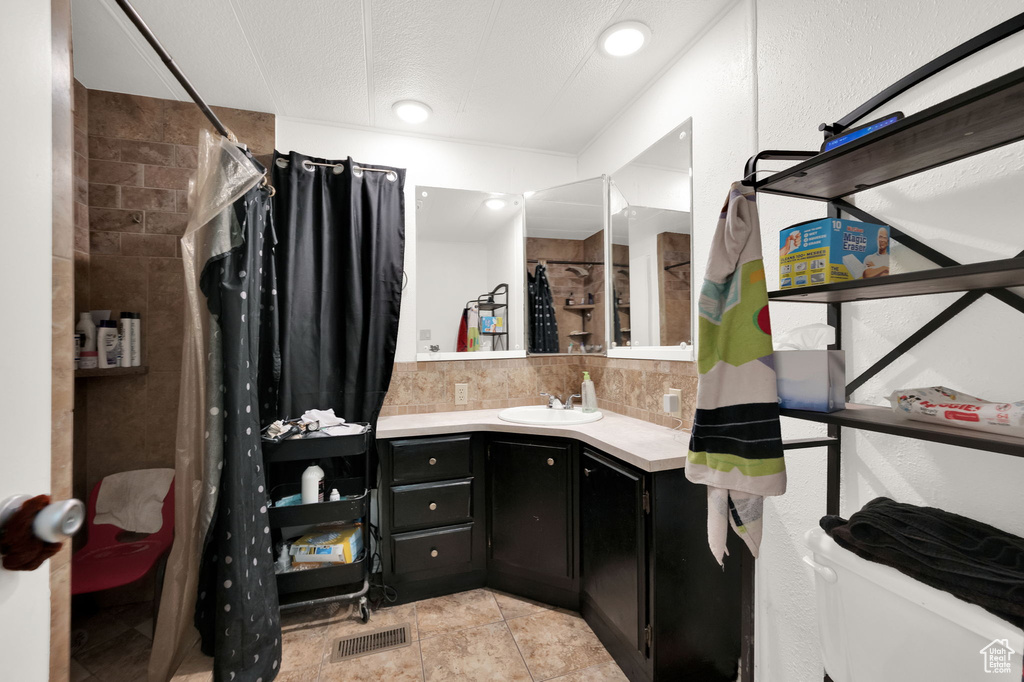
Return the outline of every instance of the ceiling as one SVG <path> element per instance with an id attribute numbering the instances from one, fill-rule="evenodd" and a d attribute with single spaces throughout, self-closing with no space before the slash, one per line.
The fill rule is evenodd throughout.
<path id="1" fill-rule="evenodd" d="M 557 239 L 583 240 L 604 229 L 605 212 L 604 195 L 604 181 L 601 177 L 538 191 L 526 197 L 525 229 L 527 237 Z"/>
<path id="2" fill-rule="evenodd" d="M 246 0 L 133 0 L 136 9 L 208 103 L 332 123 L 577 154 L 675 59 L 732 0 Z M 88 88 L 183 100 L 188 96 L 112 0 L 72 0 L 75 76 Z M 620 20 L 638 20 L 650 26 L 653 35 L 641 52 L 623 59 L 606 56 L 597 49 L 597 40 L 604 28 Z M 433 116 L 423 125 L 406 124 L 395 117 L 390 106 L 401 99 L 421 100 L 433 108 Z"/>
<path id="3" fill-rule="evenodd" d="M 495 239 L 500 229 L 510 224 L 513 217 L 522 211 L 523 196 L 424 186 L 416 186 L 416 208 L 417 240 L 434 242 L 487 243 Z M 503 208 L 496 210 L 486 207 L 484 202 L 491 198 L 499 198 L 506 202 Z"/>

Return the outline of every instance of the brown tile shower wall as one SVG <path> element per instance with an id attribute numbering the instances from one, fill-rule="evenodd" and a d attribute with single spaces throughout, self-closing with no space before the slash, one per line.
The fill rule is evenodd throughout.
<path id="1" fill-rule="evenodd" d="M 697 375 L 695 364 L 690 362 L 611 359 L 594 355 L 535 356 L 519 359 L 419 362 L 397 363 L 381 416 L 463 410 L 492 409 L 544 403 L 541 391 L 565 396 L 579 391 L 583 371 L 589 371 L 594 382 L 600 408 L 664 426 L 675 427 L 679 422 L 662 413 L 662 396 L 671 388 L 682 388 L 684 427 L 690 428 L 695 407 Z M 469 383 L 469 405 L 459 407 L 454 404 L 454 383 Z"/>
<path id="2" fill-rule="evenodd" d="M 76 145 L 76 173 L 81 180 L 76 192 L 89 209 L 80 213 L 76 243 L 82 254 L 76 289 L 78 310 L 110 309 L 115 318 L 121 311 L 142 312 L 142 363 L 150 369 L 147 375 L 79 380 L 84 398 L 84 431 L 75 447 L 85 453 L 75 471 L 86 491 L 106 475 L 136 468 L 173 467 L 183 327 L 184 284 L 179 241 L 187 224 L 187 184 L 197 165 L 197 146 L 200 129 L 212 129 L 195 104 L 79 88 L 87 102 L 80 124 L 88 139 Z M 275 118 L 272 114 L 213 107 L 226 126 L 257 155 L 271 154 L 274 147 Z"/>
<path id="3" fill-rule="evenodd" d="M 659 303 L 661 345 L 677 345 L 681 342 L 692 342 L 690 306 L 691 296 L 691 265 L 682 265 L 665 271 L 664 267 L 686 262 L 691 258 L 691 235 L 668 232 L 662 232 L 657 237 L 658 261 L 662 266 L 659 272 L 661 297 Z"/>

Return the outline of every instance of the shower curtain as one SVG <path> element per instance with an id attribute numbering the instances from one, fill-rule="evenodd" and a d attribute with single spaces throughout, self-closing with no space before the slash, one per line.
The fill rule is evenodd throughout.
<path id="1" fill-rule="evenodd" d="M 528 293 L 530 308 L 529 349 L 530 353 L 559 353 L 559 339 L 553 299 L 544 264 L 540 263 L 536 268 L 534 274 L 527 273 L 528 283 Z"/>
<path id="2" fill-rule="evenodd" d="M 221 590 L 210 589 L 214 557 L 200 558 L 218 541 L 250 544 L 235 553 L 255 558 L 267 548 L 262 528 L 254 519 L 256 492 L 263 486 L 259 445 L 259 412 L 249 388 L 256 384 L 252 349 L 241 344 L 252 340 L 261 317 L 255 305 L 243 319 L 242 303 L 259 300 L 260 266 L 244 265 L 271 235 L 266 218 L 266 191 L 258 187 L 263 169 L 230 141 L 203 132 L 200 137 L 198 170 L 189 190 L 189 224 L 181 241 L 185 274 L 185 329 L 176 446 L 175 541 L 169 556 L 154 639 L 162 645 L 154 648 L 147 671 L 150 682 L 165 682 L 196 643 L 193 623 L 198 592 L 205 609 L 202 621 L 219 619 L 226 647 L 236 643 L 234 654 L 228 649 L 226 663 L 247 663 L 242 656 L 262 657 L 269 671 L 279 655 L 273 575 L 267 590 L 245 606 L 236 606 L 240 594 L 222 594 L 228 584 L 243 584 L 231 576 L 235 570 L 249 570 L 255 584 L 267 583 L 264 568 L 271 569 L 271 563 L 247 567 L 227 552 L 217 556 Z M 221 668 L 217 679 L 229 679 L 234 670 Z M 257 680 L 258 676 L 235 676 L 240 680 Z M 212 628 L 202 627 L 208 636 Z"/>
<path id="3" fill-rule="evenodd" d="M 363 165 L 352 160 L 334 161 L 294 153 L 274 155 L 275 223 L 280 242 L 276 257 L 280 295 L 277 299 L 280 328 L 280 372 L 265 401 L 265 418 L 297 417 L 309 409 L 331 409 L 347 420 L 376 424 L 392 374 L 397 340 L 404 256 L 404 169 Z M 376 455 L 371 452 L 371 481 L 375 481 Z"/>

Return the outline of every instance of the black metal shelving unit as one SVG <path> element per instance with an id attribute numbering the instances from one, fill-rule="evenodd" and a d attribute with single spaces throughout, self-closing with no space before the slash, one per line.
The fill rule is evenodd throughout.
<path id="1" fill-rule="evenodd" d="M 475 299 L 467 302 L 466 307 L 476 305 L 482 317 L 484 312 L 493 313 L 505 309 L 502 331 L 483 331 L 481 322 L 479 336 L 488 336 L 494 339 L 492 350 L 508 350 L 508 283 L 501 283 L 489 292 L 481 295 Z M 496 300 L 496 297 L 504 296 L 504 300 Z"/>
<path id="2" fill-rule="evenodd" d="M 337 488 L 343 499 L 339 501 L 268 508 L 269 522 L 275 545 L 304 533 L 312 526 L 325 523 L 361 523 L 362 551 L 353 563 L 325 565 L 321 567 L 278 572 L 276 577 L 281 609 L 309 606 L 339 601 L 358 601 L 364 623 L 369 619 L 367 597 L 372 558 L 370 528 L 370 489 L 369 451 L 371 431 L 368 425 L 363 434 L 343 436 L 318 436 L 273 442 L 265 441 L 263 446 L 270 500 L 275 501 L 301 491 L 301 474 L 306 467 L 315 462 L 325 470 L 324 492 Z"/>
<path id="3" fill-rule="evenodd" d="M 1024 251 L 1007 259 L 965 265 L 902 230 L 846 201 L 851 195 L 1013 143 L 1024 139 L 1024 67 L 904 118 L 895 123 L 829 151 L 765 150 L 748 159 L 743 180 L 758 192 L 828 202 L 828 217 L 837 218 L 845 213 L 860 221 L 886 225 L 891 238 L 936 264 L 936 269 L 877 278 L 770 292 L 772 302 L 820 303 L 827 306 L 827 322 L 836 329 L 836 342 L 829 349 L 842 349 L 842 304 L 847 302 L 958 292 L 963 295 L 846 385 L 847 401 L 858 388 L 980 298 L 989 295 L 1024 314 L 1024 299 L 1006 287 L 1024 286 Z M 1024 439 L 903 419 L 888 408 L 847 402 L 846 409 L 831 413 L 782 409 L 783 416 L 828 424 L 827 437 L 785 441 L 786 450 L 827 448 L 826 513 L 839 514 L 842 431 L 844 427 L 1024 457 Z M 937 57 L 889 87 L 835 123 L 820 125 L 826 140 L 841 134 L 894 98 L 946 68 L 1024 28 L 1024 12 Z M 744 575 L 746 600 L 744 610 L 745 631 L 753 632 L 753 562 Z M 756 181 L 757 163 L 763 160 L 801 161 L 789 168 Z M 753 679 L 752 644 L 743 651 L 743 679 Z"/>

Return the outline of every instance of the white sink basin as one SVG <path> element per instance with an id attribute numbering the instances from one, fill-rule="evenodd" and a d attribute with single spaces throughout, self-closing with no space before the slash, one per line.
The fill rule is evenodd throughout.
<path id="1" fill-rule="evenodd" d="M 499 419 L 514 423 L 534 425 L 575 425 L 589 423 L 602 419 L 603 414 L 599 411 L 584 413 L 579 407 L 571 410 L 549 408 L 543 405 L 534 405 L 510 408 L 503 410 L 497 415 Z"/>

